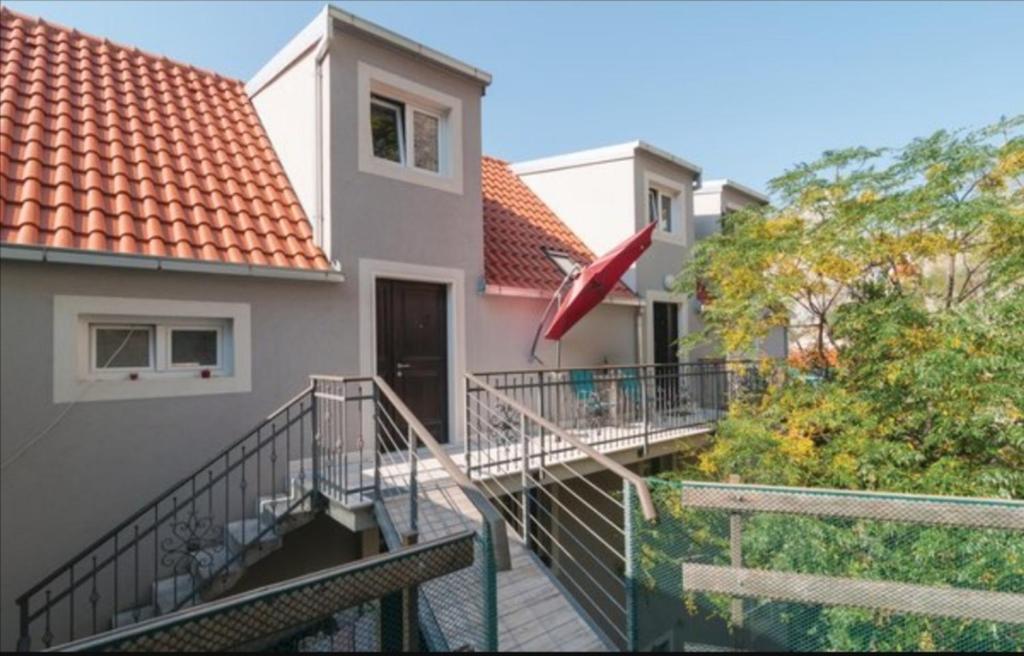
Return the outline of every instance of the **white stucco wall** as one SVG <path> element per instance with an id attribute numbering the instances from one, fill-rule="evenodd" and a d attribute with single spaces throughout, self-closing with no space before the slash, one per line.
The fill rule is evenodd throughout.
<path id="1" fill-rule="evenodd" d="M 633 231 L 636 208 L 632 184 L 634 173 L 634 163 L 632 157 L 584 165 L 519 174 L 521 178 L 580 238 L 595 253 L 601 254 L 614 247 Z"/>

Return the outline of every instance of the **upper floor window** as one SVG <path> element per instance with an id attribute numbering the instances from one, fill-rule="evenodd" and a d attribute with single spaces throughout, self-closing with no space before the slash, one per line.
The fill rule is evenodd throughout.
<path id="1" fill-rule="evenodd" d="M 374 156 L 404 165 L 411 165 L 418 169 L 440 173 L 441 129 L 442 117 L 438 113 L 377 95 L 372 95 L 370 117 Z"/>
<path id="2" fill-rule="evenodd" d="M 655 187 L 648 188 L 648 202 L 649 222 L 653 223 L 657 222 L 661 231 L 668 233 L 674 232 L 673 210 L 674 198 L 673 196 Z"/>
<path id="3" fill-rule="evenodd" d="M 643 210 L 645 214 L 638 212 L 640 220 L 646 219 L 647 223 L 655 223 L 657 227 L 652 236 L 656 240 L 682 246 L 686 246 L 687 217 L 690 213 L 688 183 L 685 179 L 660 175 L 652 171 L 645 171 L 643 177 L 643 189 L 646 197 L 646 206 Z"/>
<path id="4" fill-rule="evenodd" d="M 359 167 L 362 171 L 457 193 L 462 193 L 462 103 L 460 99 L 360 61 L 358 66 L 360 105 Z"/>

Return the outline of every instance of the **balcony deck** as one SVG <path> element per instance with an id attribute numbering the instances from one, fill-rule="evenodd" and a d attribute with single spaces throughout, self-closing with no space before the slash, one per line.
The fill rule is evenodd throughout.
<path id="1" fill-rule="evenodd" d="M 499 643 L 503 651 L 607 651 L 613 647 L 543 562 L 524 543 L 513 530 L 508 536 L 512 568 L 497 573 Z M 478 524 L 481 520 L 478 510 L 451 479 L 447 472 L 425 447 L 418 450 L 416 480 L 423 490 L 418 509 L 421 541 L 447 535 L 467 521 Z M 626 456 L 626 461 L 636 459 L 642 449 L 657 450 L 681 439 L 699 438 L 710 432 L 713 412 L 708 410 L 706 422 L 691 413 L 687 426 L 648 424 L 646 437 L 641 423 L 633 422 L 574 429 L 568 431 L 609 456 Z M 445 449 L 460 468 L 467 470 L 467 461 L 474 463 L 473 478 L 488 493 L 505 490 L 515 491 L 519 488 L 523 461 L 523 443 L 509 443 L 492 452 L 495 447 L 466 449 L 459 445 L 450 445 Z M 352 481 L 348 490 L 323 488 L 333 502 L 354 512 L 369 512 L 372 503 L 375 462 L 372 456 L 351 454 L 347 462 L 323 465 L 326 479 Z M 567 477 L 586 467 L 589 457 L 574 448 L 553 448 L 549 436 L 538 435 L 531 438 L 526 448 L 531 454 L 531 467 L 539 466 L 542 441 L 545 447 L 544 464 L 564 463 L 573 465 L 573 470 L 566 470 Z M 407 481 L 411 473 L 406 458 L 390 454 L 382 457 L 379 475 L 385 481 Z M 388 513 L 398 526 L 408 523 L 407 496 L 397 493 L 386 501 Z M 292 477 L 297 479 L 300 467 L 310 468 L 312 463 L 308 460 L 292 462 Z M 500 453 L 500 460 L 488 465 L 482 463 Z M 346 472 L 330 471 L 332 467 L 346 467 Z M 455 645 L 460 636 L 448 636 Z"/>

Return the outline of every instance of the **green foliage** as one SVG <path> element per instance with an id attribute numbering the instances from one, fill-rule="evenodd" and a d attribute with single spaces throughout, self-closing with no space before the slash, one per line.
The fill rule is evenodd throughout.
<path id="1" fill-rule="evenodd" d="M 1024 542 L 1016 530 L 925 525 L 899 521 L 791 515 L 783 513 L 749 512 L 742 515 L 741 551 L 744 567 L 765 571 L 798 573 L 852 579 L 1021 593 L 1024 589 Z M 760 598 L 745 600 L 742 639 L 762 643 L 748 646 L 796 651 L 1001 651 L 1018 649 L 1024 639 L 1024 623 L 1015 624 L 918 615 L 877 610 L 777 601 Z M 681 599 L 687 623 L 698 634 L 730 619 L 733 601 L 729 596 L 688 591 L 679 562 L 725 566 L 731 565 L 730 512 L 682 506 L 681 490 L 699 491 L 701 487 L 687 482 L 654 482 L 651 488 L 660 519 L 657 523 L 642 523 L 636 529 L 641 590 L 648 598 L 662 601 L 671 594 Z M 971 510 L 986 514 L 993 502 L 978 502 Z M 651 634 L 660 635 L 667 628 L 661 623 L 648 627 Z M 886 502 L 874 496 L 874 503 Z M 903 498 L 892 503 L 908 503 Z"/>
<path id="2" fill-rule="evenodd" d="M 1024 499 L 1024 155 L 1023 116 L 978 130 L 937 133 L 897 149 L 850 149 L 825 153 L 818 161 L 795 167 L 770 183 L 779 206 L 749 208 L 729 216 L 721 234 L 702 241 L 681 277 L 681 292 L 694 293 L 699 283 L 713 299 L 703 309 L 706 331 L 690 339 L 718 344 L 728 354 L 745 352 L 776 326 L 789 324 L 800 356 L 779 364 L 763 394 L 733 405 L 711 444 L 690 467 L 665 478 L 722 480 L 737 473 L 746 483 Z M 1019 533 L 768 514 L 744 518 L 743 555 L 745 567 L 870 579 L 1024 592 L 1024 542 Z M 795 649 L 852 650 L 1015 649 L 1024 641 L 1024 627 L 830 608 L 770 603 L 748 607 L 748 619 Z M 663 582 L 678 561 L 729 563 L 727 514 L 681 508 L 674 489 L 657 497 L 669 519 L 647 533 L 640 560 L 651 587 Z M 684 592 L 683 601 L 691 615 L 729 617 L 729 600 L 706 594 L 699 599 Z"/>
<path id="3" fill-rule="evenodd" d="M 1024 155 L 1023 116 L 970 132 L 940 132 L 897 149 L 873 150 L 858 148 L 825 153 L 819 161 L 798 166 L 770 183 L 782 205 L 751 208 L 729 217 L 728 229 L 700 244 L 682 279 L 691 292 L 699 279 L 714 298 L 703 311 L 707 332 L 693 339 L 712 339 L 729 352 L 744 351 L 778 324 L 808 324 L 807 335 L 794 330 L 803 365 L 818 373 L 827 368 L 825 379 L 792 369 L 780 373 L 758 404 L 739 404 L 719 427 L 717 442 L 701 459 L 701 473 L 716 479 L 731 473 L 764 483 L 1024 498 Z"/>

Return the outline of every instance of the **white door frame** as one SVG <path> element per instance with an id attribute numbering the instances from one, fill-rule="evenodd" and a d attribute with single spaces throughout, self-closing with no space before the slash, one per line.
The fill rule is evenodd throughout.
<path id="1" fill-rule="evenodd" d="M 371 259 L 359 259 L 359 323 L 360 373 L 364 376 L 377 376 L 376 311 L 376 280 L 381 279 L 406 280 L 442 284 L 446 286 L 447 332 L 448 410 L 448 445 L 462 445 L 465 429 L 464 369 L 466 360 L 465 317 L 465 271 L 460 269 L 430 266 Z M 372 451 L 373 445 L 364 445 L 364 449 Z"/>

